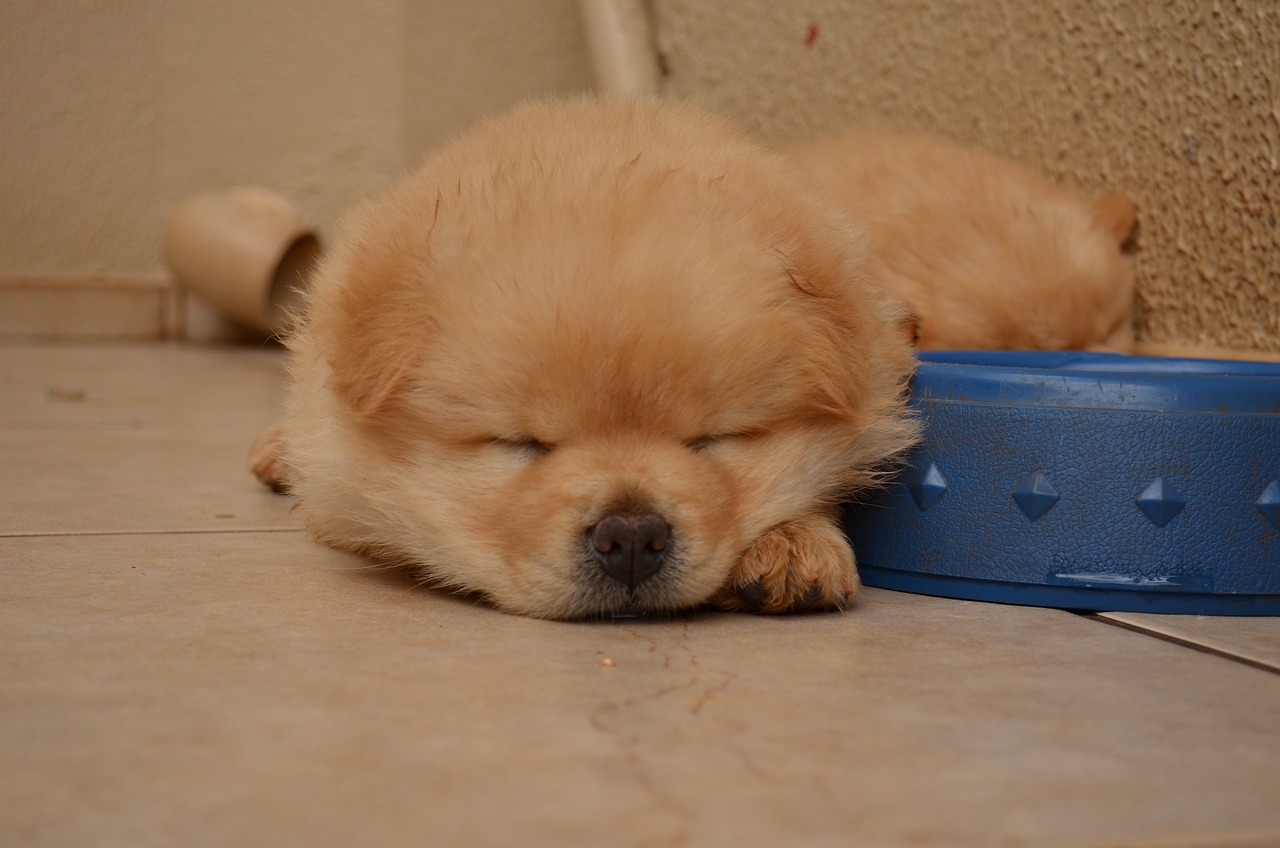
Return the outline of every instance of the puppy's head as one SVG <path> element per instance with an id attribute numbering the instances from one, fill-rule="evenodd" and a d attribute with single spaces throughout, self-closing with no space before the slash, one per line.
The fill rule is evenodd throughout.
<path id="1" fill-rule="evenodd" d="M 916 319 L 921 348 L 1128 349 L 1132 346 L 1133 271 L 1125 254 L 1137 226 L 1134 201 L 1122 194 L 1107 194 L 1090 203 L 1019 165 L 930 136 L 875 128 L 785 149 L 789 158 L 805 171 L 812 183 L 831 193 L 872 231 L 887 287 L 909 305 Z"/>
<path id="2" fill-rule="evenodd" d="M 635 608 L 659 610 L 697 605 L 723 584 L 742 550 L 770 526 L 813 511 L 874 476 L 881 463 L 913 440 L 917 426 L 901 415 L 902 389 L 913 359 L 894 322 L 898 314 L 867 274 L 861 235 L 828 206 L 800 191 L 776 162 L 719 122 L 688 108 L 653 103 L 605 106 L 584 101 L 533 106 L 479 128 L 362 215 L 320 275 L 294 355 L 319 364 L 318 406 L 341 421 L 315 444 L 292 445 L 299 494 L 313 529 L 341 544 L 349 514 L 360 513 L 364 543 L 426 565 L 436 581 L 486 593 L 505 609 L 548 617 L 574 617 Z M 327 448 L 360 456 L 361 467 L 336 474 L 317 455 Z M 306 416 L 303 398 L 292 417 Z"/>
<path id="3" fill-rule="evenodd" d="M 1004 187 L 1013 202 L 1004 197 L 978 213 L 969 208 L 973 221 L 985 214 L 993 220 L 982 223 L 979 235 L 952 252 L 936 278 L 928 268 L 917 275 L 932 293 L 919 297 L 920 347 L 1100 350 L 1130 352 L 1133 346 L 1134 272 L 1126 252 L 1136 234 L 1136 206 L 1126 194 L 1104 194 L 1090 204 L 1065 191 L 1029 180 Z M 910 280 L 901 288 L 911 290 Z"/>

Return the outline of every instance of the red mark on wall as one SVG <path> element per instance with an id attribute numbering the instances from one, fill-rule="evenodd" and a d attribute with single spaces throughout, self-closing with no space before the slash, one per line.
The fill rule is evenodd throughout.
<path id="1" fill-rule="evenodd" d="M 819 35 L 819 25 L 816 23 L 811 23 L 807 28 L 804 40 L 805 47 L 811 49 L 818 39 Z"/>

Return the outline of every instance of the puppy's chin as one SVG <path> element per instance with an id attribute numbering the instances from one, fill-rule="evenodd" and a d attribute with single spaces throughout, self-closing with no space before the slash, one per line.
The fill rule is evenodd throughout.
<path id="1" fill-rule="evenodd" d="M 504 610 L 535 617 L 566 620 L 597 618 L 643 616 L 669 614 L 693 608 L 705 602 L 712 593 L 689 585 L 682 572 L 685 566 L 680 562 L 670 563 L 664 572 L 634 587 L 630 587 L 605 574 L 594 562 L 584 559 L 572 570 L 563 586 L 558 585 L 561 581 L 539 581 L 533 585 L 524 585 L 520 591 L 489 594 L 490 598 Z M 560 563 L 528 563 L 525 567 L 540 568 L 547 572 L 558 570 L 564 566 Z M 718 582 L 722 585 L 728 573 L 726 569 Z"/>

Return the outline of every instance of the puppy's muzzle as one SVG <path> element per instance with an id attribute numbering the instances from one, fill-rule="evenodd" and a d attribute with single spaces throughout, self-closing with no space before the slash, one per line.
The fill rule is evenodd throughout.
<path id="1" fill-rule="evenodd" d="M 651 512 L 624 512 L 608 514 L 587 531 L 591 553 L 605 573 L 632 590 L 659 572 L 667 559 L 670 528 L 662 516 Z"/>

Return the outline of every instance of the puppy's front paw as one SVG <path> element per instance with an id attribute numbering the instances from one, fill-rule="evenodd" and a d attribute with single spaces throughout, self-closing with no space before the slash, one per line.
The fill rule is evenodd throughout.
<path id="1" fill-rule="evenodd" d="M 250 450 L 248 460 L 251 472 L 263 483 L 277 493 L 287 493 L 289 484 L 287 467 L 282 459 L 283 445 L 283 436 L 281 427 L 277 425 L 264 429 L 256 438 Z"/>
<path id="2" fill-rule="evenodd" d="M 854 603 L 859 585 L 852 552 L 847 541 L 834 522 L 828 517 L 810 517 L 786 523 L 774 528 L 748 547 L 735 567 L 727 584 L 712 597 L 711 604 L 723 610 L 771 613 L 845 609 Z"/>

